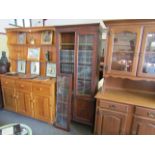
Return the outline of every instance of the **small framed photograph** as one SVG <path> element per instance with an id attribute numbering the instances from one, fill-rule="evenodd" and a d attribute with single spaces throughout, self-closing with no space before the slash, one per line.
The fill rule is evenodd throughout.
<path id="1" fill-rule="evenodd" d="M 28 60 L 37 61 L 41 60 L 40 59 L 40 48 L 28 48 Z"/>
<path id="2" fill-rule="evenodd" d="M 43 33 L 42 31 L 41 40 L 41 44 L 52 44 L 53 35 L 52 31 L 44 31 Z"/>
<path id="3" fill-rule="evenodd" d="M 26 61 L 24 60 L 18 60 L 17 63 L 17 71 L 18 73 L 22 73 L 25 74 L 26 72 Z"/>
<path id="4" fill-rule="evenodd" d="M 56 64 L 52 63 L 47 63 L 46 72 L 46 76 L 49 77 L 56 77 Z"/>
<path id="5" fill-rule="evenodd" d="M 26 44 L 26 33 L 21 32 L 19 33 L 18 34 L 17 43 L 20 44 Z"/>
<path id="6" fill-rule="evenodd" d="M 38 62 L 31 62 L 30 68 L 31 72 L 31 75 L 40 75 L 40 63 Z"/>

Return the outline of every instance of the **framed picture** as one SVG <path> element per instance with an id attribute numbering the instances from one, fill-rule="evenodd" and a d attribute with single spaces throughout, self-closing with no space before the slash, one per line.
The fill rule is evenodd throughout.
<path id="1" fill-rule="evenodd" d="M 52 63 L 47 63 L 46 72 L 46 76 L 51 77 L 56 77 L 56 64 Z"/>
<path id="2" fill-rule="evenodd" d="M 31 61 L 35 60 L 33 61 L 39 61 L 40 59 L 40 48 L 28 48 L 28 60 L 33 60 Z"/>
<path id="3" fill-rule="evenodd" d="M 25 74 L 26 72 L 26 61 L 24 60 L 18 60 L 17 63 L 17 71 L 18 73 L 22 73 Z"/>
<path id="4" fill-rule="evenodd" d="M 53 35 L 52 31 L 44 31 L 43 33 L 42 31 L 41 40 L 41 44 L 52 44 Z"/>
<path id="5" fill-rule="evenodd" d="M 31 62 L 30 69 L 31 67 L 30 71 L 31 69 L 31 75 L 40 75 L 40 63 L 38 62 Z"/>
<path id="6" fill-rule="evenodd" d="M 17 43 L 20 44 L 26 44 L 26 33 L 20 32 L 22 33 L 18 33 Z"/>

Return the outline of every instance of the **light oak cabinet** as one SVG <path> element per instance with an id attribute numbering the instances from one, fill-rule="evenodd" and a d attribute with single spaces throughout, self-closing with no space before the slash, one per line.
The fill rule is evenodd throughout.
<path id="1" fill-rule="evenodd" d="M 16 112 L 17 110 L 16 96 L 15 91 L 15 81 L 11 79 L 7 79 L 3 78 L 1 79 L 2 87 L 2 91 L 4 103 L 4 107 L 8 110 L 10 110 Z"/>
<path id="2" fill-rule="evenodd" d="M 147 108 L 137 107 L 136 107 L 134 119 L 133 124 L 132 130 L 132 134 L 137 135 L 155 135 L 155 110 Z"/>
<path id="3" fill-rule="evenodd" d="M 33 117 L 33 111 L 32 96 L 32 92 L 31 94 L 32 88 L 31 89 L 32 85 L 31 82 L 26 82 L 22 80 L 17 80 L 16 83 L 16 97 L 17 101 L 16 99 L 17 105 L 17 112 L 21 114 Z"/>
<path id="4" fill-rule="evenodd" d="M 107 73 L 109 74 L 128 75 L 132 76 L 136 76 L 137 67 L 138 63 L 138 56 L 140 51 L 140 47 L 141 31 L 141 27 L 139 26 L 135 26 L 133 27 L 129 26 L 126 26 L 122 27 L 111 27 L 109 30 L 109 40 L 108 45 L 109 43 L 108 50 L 107 69 Z"/>
<path id="5" fill-rule="evenodd" d="M 35 118 L 45 121 L 49 122 L 51 118 L 50 113 L 51 112 L 50 107 L 50 99 L 49 97 L 45 97 L 40 95 L 37 95 L 33 94 L 33 96 L 34 100 L 33 98 L 34 110 L 35 108 L 34 114 Z"/>
<path id="6" fill-rule="evenodd" d="M 121 21 L 117 20 L 119 21 L 106 21 L 104 22 L 108 29 L 107 50 L 106 54 L 105 55 L 105 67 L 105 76 L 107 77 L 111 76 L 114 77 L 129 78 L 127 79 L 142 80 L 140 79 L 146 80 L 150 80 L 154 81 L 155 73 L 155 50 L 154 46 L 155 42 L 155 27 L 154 29 L 155 24 L 155 20 L 133 20 Z"/>
<path id="7" fill-rule="evenodd" d="M 102 135 L 117 135 L 126 134 L 130 134 L 131 128 L 132 115 L 133 111 L 133 106 L 129 105 L 125 105 L 118 103 L 101 100 L 98 100 L 97 103 L 96 113 L 95 128 L 95 134 Z"/>
<path id="8" fill-rule="evenodd" d="M 17 78 L 19 77 L 13 78 L 5 76 L 2 76 L 2 89 L 4 101 L 4 108 L 8 110 L 16 112 L 43 121 L 50 123 L 54 123 L 55 119 L 55 108 L 56 104 L 55 99 L 55 80 L 50 80 L 47 82 L 43 82 L 34 80 L 22 80 Z M 12 83 L 13 89 L 11 86 Z"/>

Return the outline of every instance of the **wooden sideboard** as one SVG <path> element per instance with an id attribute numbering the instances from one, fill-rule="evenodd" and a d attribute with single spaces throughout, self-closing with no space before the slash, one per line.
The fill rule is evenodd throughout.
<path id="1" fill-rule="evenodd" d="M 2 75 L 1 78 L 2 90 L 4 102 L 4 109 L 19 113 L 33 118 L 53 124 L 55 120 L 55 113 L 56 99 L 55 94 L 56 90 L 55 88 L 56 80 L 54 79 L 45 80 L 33 79 L 30 80 L 26 79 L 22 79 L 18 76 L 10 76 Z"/>
<path id="2" fill-rule="evenodd" d="M 113 135 L 126 134 L 124 135 L 135 134 L 143 134 L 141 135 L 150 134 L 155 134 L 155 95 L 153 94 L 137 93 L 132 91 L 112 90 L 108 90 L 104 93 L 105 92 L 100 92 L 96 95 L 97 101 L 96 113 L 95 130 L 95 134 L 99 134 L 100 135 L 104 134 Z"/>
<path id="3" fill-rule="evenodd" d="M 155 20 L 118 20 L 114 21 L 106 21 L 104 22 L 107 27 L 108 31 L 107 36 L 107 48 L 105 52 L 104 82 L 103 89 L 97 93 L 96 97 L 97 101 L 96 111 L 95 130 L 95 134 L 106 134 L 110 135 L 112 134 L 116 135 L 123 134 L 131 134 L 138 135 L 136 134 L 144 135 L 155 134 L 155 50 L 154 46 L 155 40 Z"/>

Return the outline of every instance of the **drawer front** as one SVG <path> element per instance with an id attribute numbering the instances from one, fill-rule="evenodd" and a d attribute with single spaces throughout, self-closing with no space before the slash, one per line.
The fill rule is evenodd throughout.
<path id="1" fill-rule="evenodd" d="M 30 82 L 20 82 L 20 81 L 16 83 L 17 87 L 17 89 L 21 90 L 22 91 L 30 92 L 32 90 L 32 86 Z"/>
<path id="2" fill-rule="evenodd" d="M 15 87 L 15 80 L 13 79 L 2 79 L 2 86 L 7 87 Z"/>
<path id="3" fill-rule="evenodd" d="M 137 115 L 149 118 L 154 119 L 155 119 L 155 110 L 153 109 L 141 107 L 136 106 L 135 115 Z"/>
<path id="4" fill-rule="evenodd" d="M 33 94 L 34 93 L 41 95 L 47 95 L 45 96 L 50 95 L 50 86 L 42 85 L 37 84 L 33 84 L 32 87 Z"/>
<path id="5" fill-rule="evenodd" d="M 124 112 L 128 112 L 128 105 L 125 105 L 117 103 L 106 101 L 100 100 L 98 104 L 100 104 L 98 106 L 102 108 L 104 108 L 115 111 Z"/>

